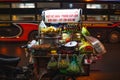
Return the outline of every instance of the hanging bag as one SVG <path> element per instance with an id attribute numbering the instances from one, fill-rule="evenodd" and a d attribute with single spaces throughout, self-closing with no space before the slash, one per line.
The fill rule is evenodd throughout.
<path id="1" fill-rule="evenodd" d="M 50 60 L 47 65 L 47 69 L 57 69 L 57 62 L 53 55 L 52 56 Z"/>
<path id="2" fill-rule="evenodd" d="M 84 70 L 83 63 L 85 54 L 81 54 L 79 53 L 78 57 L 77 55 L 77 60 L 81 73 L 82 73 L 86 72 Z"/>
<path id="3" fill-rule="evenodd" d="M 79 63 L 78 65 L 77 59 L 77 55 L 75 54 L 73 54 L 71 58 L 71 61 L 69 67 L 67 69 L 68 73 L 74 73 L 72 74 L 79 73 L 80 72 Z"/>
<path id="4" fill-rule="evenodd" d="M 62 54 L 59 54 L 58 61 L 58 68 L 60 69 L 64 69 L 68 67 L 69 65 L 69 58 L 68 53 L 64 59 L 61 55 Z"/>

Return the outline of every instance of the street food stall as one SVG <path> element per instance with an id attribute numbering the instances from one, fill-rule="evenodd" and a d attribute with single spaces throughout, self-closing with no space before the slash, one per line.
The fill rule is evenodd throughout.
<path id="1" fill-rule="evenodd" d="M 70 78 L 73 80 L 75 80 L 75 76 L 88 76 L 90 72 L 90 65 L 95 61 L 96 61 L 97 56 L 98 56 L 107 52 L 106 51 L 102 43 L 97 39 L 91 36 L 89 32 L 85 26 L 82 26 L 82 9 L 53 9 L 49 10 L 46 10 L 42 12 L 42 19 L 43 19 L 40 23 L 38 28 L 38 36 L 37 40 L 32 41 L 30 45 L 29 43 L 29 46 L 32 52 L 32 57 L 34 60 L 36 76 L 38 76 L 38 80 L 47 80 L 51 79 L 54 80 L 58 80 L 61 78 L 63 79 L 61 80 L 67 80 Z M 64 75 L 64 79 L 63 78 Z"/>

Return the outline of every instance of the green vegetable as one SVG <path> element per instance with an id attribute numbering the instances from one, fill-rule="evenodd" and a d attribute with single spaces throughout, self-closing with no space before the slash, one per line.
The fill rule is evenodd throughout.
<path id="1" fill-rule="evenodd" d="M 81 32 L 83 36 L 90 36 L 90 34 L 86 27 L 82 27 L 82 28 Z"/>

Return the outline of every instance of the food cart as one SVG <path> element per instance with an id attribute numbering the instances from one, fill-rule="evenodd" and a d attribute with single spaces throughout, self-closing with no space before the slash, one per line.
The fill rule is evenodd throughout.
<path id="1" fill-rule="evenodd" d="M 94 39 L 95 41 L 92 40 L 89 32 L 86 27 L 82 26 L 82 9 L 57 9 L 53 10 L 46 10 L 42 12 L 42 19 L 43 19 L 40 23 L 38 31 L 38 37 L 37 42 L 38 43 L 34 42 L 35 44 L 30 47 L 32 50 L 32 57 L 34 60 L 36 76 L 38 77 L 38 80 L 60 80 L 58 79 L 64 80 L 68 80 L 69 78 L 73 80 L 75 80 L 75 76 L 88 76 L 90 72 L 90 65 L 98 54 L 98 53 L 96 55 L 96 51 L 99 52 L 100 53 L 104 53 L 106 52 L 104 47 L 97 39 L 98 43 L 95 38 Z M 97 43 L 94 43 L 92 42 L 96 42 Z"/>

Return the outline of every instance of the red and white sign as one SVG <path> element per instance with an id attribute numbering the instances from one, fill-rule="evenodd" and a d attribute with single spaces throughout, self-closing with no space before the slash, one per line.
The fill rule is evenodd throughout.
<path id="1" fill-rule="evenodd" d="M 79 22 L 80 20 L 80 15 L 81 11 L 80 13 L 81 9 L 58 9 L 60 10 L 54 9 L 56 10 L 49 10 L 43 11 L 43 14 L 45 18 L 45 23 L 66 23 Z"/>

